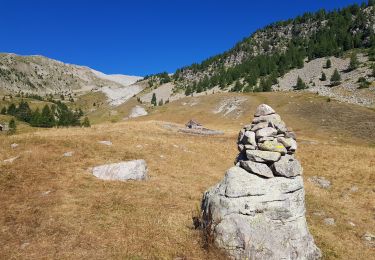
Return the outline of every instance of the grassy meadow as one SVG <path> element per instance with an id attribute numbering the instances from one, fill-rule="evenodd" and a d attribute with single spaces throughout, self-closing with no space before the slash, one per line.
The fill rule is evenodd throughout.
<path id="1" fill-rule="evenodd" d="M 242 125 L 249 123 L 257 105 L 264 102 L 272 106 L 297 134 L 299 147 L 297 154 L 304 168 L 304 178 L 306 193 L 307 221 L 317 244 L 322 250 L 325 259 L 374 259 L 374 251 L 360 239 L 366 231 L 374 233 L 375 221 L 375 111 L 366 108 L 340 103 L 310 94 L 284 93 L 244 94 L 216 94 L 208 96 L 186 98 L 160 107 L 152 108 L 148 116 L 127 121 L 121 120 L 137 102 L 129 103 L 119 108 L 115 120 L 99 109 L 90 114 L 90 121 L 100 123 L 88 128 L 70 128 L 24 131 L 12 136 L 0 135 L 0 259 L 223 259 L 224 255 L 213 248 L 206 249 L 200 232 L 194 229 L 191 218 L 197 212 L 203 192 L 222 179 L 226 169 L 232 166 L 237 153 L 236 144 L 237 134 Z M 113 182 L 100 180 L 91 175 L 91 168 L 98 165 L 133 159 L 146 159 L 149 169 L 149 180 L 144 182 Z M 193 117 L 211 129 L 223 130 L 226 134 L 219 136 L 197 136 L 178 133 L 173 124 L 183 124 Z M 214 113 L 225 99 L 247 98 L 239 105 L 239 114 Z M 326 190 L 314 186 L 307 178 L 321 175 L 332 182 L 331 188 Z M 322 220 L 331 216 L 337 223 L 333 226 L 326 226 Z M 103 140 L 112 140 L 113 146 L 107 146 L 97 143 Z M 74 151 L 73 157 L 63 157 L 64 152 Z M 2 162 L 13 157 L 19 157 L 12 163 Z M 20 144 L 14 149 L 10 148 L 12 143 Z M 91 104 L 95 97 L 85 101 Z M 359 189 L 354 192 L 350 190 L 354 186 Z"/>

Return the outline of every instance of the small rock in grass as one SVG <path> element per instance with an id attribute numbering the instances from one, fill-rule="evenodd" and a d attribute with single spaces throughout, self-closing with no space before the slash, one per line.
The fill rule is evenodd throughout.
<path id="1" fill-rule="evenodd" d="M 323 177 L 314 176 L 307 179 L 309 180 L 309 181 L 317 186 L 321 188 L 326 189 L 330 188 L 331 184 L 331 182 Z"/>
<path id="2" fill-rule="evenodd" d="M 323 220 L 325 225 L 331 226 L 335 225 L 335 220 L 332 218 L 326 218 Z"/>
<path id="3" fill-rule="evenodd" d="M 72 157 L 74 153 L 75 152 L 70 151 L 68 152 L 66 152 L 62 155 L 65 157 Z"/>
<path id="4" fill-rule="evenodd" d="M 112 142 L 110 141 L 99 141 L 98 143 L 109 146 L 113 145 L 112 144 Z"/>
<path id="5" fill-rule="evenodd" d="M 366 244 L 371 247 L 375 247 L 375 235 L 369 232 L 367 232 L 362 236 L 362 240 L 365 241 Z"/>
<path id="6" fill-rule="evenodd" d="M 22 250 L 29 246 L 31 244 L 28 242 L 24 242 L 26 243 L 21 244 L 20 249 L 22 249 Z"/>
<path id="7" fill-rule="evenodd" d="M 351 221 L 348 221 L 348 224 L 353 227 L 355 227 L 357 225 Z"/>
<path id="8" fill-rule="evenodd" d="M 48 191 L 42 192 L 42 196 L 46 196 L 50 194 L 51 192 L 49 189 Z"/>
<path id="9" fill-rule="evenodd" d="M 13 163 L 17 158 L 18 160 L 19 156 L 15 156 L 17 157 L 14 157 L 4 160 L 4 163 Z"/>

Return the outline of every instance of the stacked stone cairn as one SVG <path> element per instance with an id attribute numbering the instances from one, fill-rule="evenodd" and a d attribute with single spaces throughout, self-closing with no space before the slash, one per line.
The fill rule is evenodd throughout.
<path id="1" fill-rule="evenodd" d="M 254 119 L 251 124 L 246 126 L 239 132 L 238 143 L 239 154 L 236 160 L 236 165 L 241 167 L 249 172 L 265 178 L 271 178 L 275 176 L 292 177 L 302 174 L 302 168 L 298 160 L 293 157 L 297 149 L 296 135 L 291 131 L 289 131 L 279 115 L 268 105 L 262 104 L 256 110 Z"/>
<path id="2" fill-rule="evenodd" d="M 300 259 L 314 260 L 321 258 L 321 253 L 308 229 L 305 216 L 305 210 L 304 191 L 302 175 L 303 170 L 298 160 L 294 157 L 297 147 L 296 138 L 293 132 L 289 131 L 280 117 L 270 106 L 263 104 L 257 108 L 253 122 L 241 130 L 238 139 L 238 147 L 240 151 L 234 166 L 227 171 L 223 180 L 204 193 L 201 206 L 202 213 L 200 225 L 207 237 L 212 239 L 216 246 L 225 250 L 232 259 L 270 259 L 274 260 L 285 259 L 295 260 Z"/>

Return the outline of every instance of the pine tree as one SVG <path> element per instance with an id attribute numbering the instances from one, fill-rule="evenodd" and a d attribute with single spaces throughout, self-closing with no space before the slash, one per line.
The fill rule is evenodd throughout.
<path id="1" fill-rule="evenodd" d="M 16 127 L 17 129 L 16 124 L 16 123 L 14 119 L 12 118 L 9 122 L 9 129 L 8 134 L 15 134 L 16 132 Z"/>
<path id="2" fill-rule="evenodd" d="M 359 65 L 359 62 L 356 54 L 354 53 L 353 53 L 350 58 L 349 70 L 350 71 L 357 69 Z"/>
<path id="3" fill-rule="evenodd" d="M 5 115 L 6 115 L 7 111 L 6 107 L 3 107 L 0 113 L 0 114 Z"/>
<path id="4" fill-rule="evenodd" d="M 47 105 L 45 105 L 42 110 L 42 111 L 40 119 L 40 125 L 41 127 L 45 127 L 49 128 L 54 126 L 55 124 L 55 120 L 54 116 L 51 111 L 49 106 Z"/>
<path id="5" fill-rule="evenodd" d="M 232 89 L 233 92 L 241 92 L 243 87 L 243 86 L 239 80 L 237 80 L 234 87 Z"/>
<path id="6" fill-rule="evenodd" d="M 297 90 L 302 90 L 308 88 L 308 87 L 303 80 L 299 77 L 298 77 L 296 86 L 294 86 L 294 89 Z"/>
<path id="7" fill-rule="evenodd" d="M 152 105 L 157 106 L 157 100 L 156 95 L 154 92 L 152 96 L 151 103 Z"/>
<path id="8" fill-rule="evenodd" d="M 57 125 L 62 126 L 79 126 L 80 124 L 79 116 L 69 109 L 66 104 L 65 104 L 60 101 L 59 101 L 55 104 L 57 105 L 55 113 L 58 119 L 57 121 Z"/>
<path id="9" fill-rule="evenodd" d="M 331 60 L 329 59 L 327 59 L 326 64 L 326 68 L 331 68 L 332 64 L 331 65 Z"/>
<path id="10" fill-rule="evenodd" d="M 323 71 L 320 79 L 322 81 L 326 81 L 327 79 L 326 75 Z"/>
<path id="11" fill-rule="evenodd" d="M 83 110 L 80 108 L 79 107 L 78 113 L 79 117 L 82 117 L 84 114 Z"/>
<path id="12" fill-rule="evenodd" d="M 15 116 L 16 112 L 16 107 L 14 103 L 11 103 L 8 108 L 7 110 L 7 114 L 10 115 L 11 115 Z"/>
<path id="13" fill-rule="evenodd" d="M 371 61 L 375 61 L 375 45 L 371 47 L 368 52 L 369 60 Z"/>
<path id="14" fill-rule="evenodd" d="M 15 114 L 18 119 L 28 123 L 31 121 L 32 116 L 32 112 L 27 102 L 21 101 L 16 110 L 16 112 Z"/>
<path id="15" fill-rule="evenodd" d="M 91 127 L 90 121 L 89 120 L 87 116 L 84 118 L 84 120 L 82 124 L 83 127 Z"/>
<path id="16" fill-rule="evenodd" d="M 264 78 L 260 81 L 260 85 L 259 87 L 261 91 L 266 92 L 270 92 L 272 89 L 272 84 L 270 80 L 268 79 L 264 79 Z"/>
<path id="17" fill-rule="evenodd" d="M 190 85 L 188 86 L 187 86 L 185 91 L 185 95 L 188 96 L 192 94 L 192 89 Z"/>
<path id="18" fill-rule="evenodd" d="M 41 123 L 41 116 L 39 108 L 38 108 L 33 112 L 32 116 L 31 123 L 30 121 L 31 126 L 35 127 L 39 127 Z"/>
<path id="19" fill-rule="evenodd" d="M 331 82 L 332 86 L 336 86 L 341 84 L 340 81 L 341 81 L 341 77 L 337 69 L 336 68 L 331 78 Z"/>

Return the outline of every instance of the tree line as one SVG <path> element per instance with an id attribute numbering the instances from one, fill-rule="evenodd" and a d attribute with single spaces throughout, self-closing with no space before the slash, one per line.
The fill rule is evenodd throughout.
<path id="1" fill-rule="evenodd" d="M 0 112 L 1 114 L 6 115 L 10 115 L 15 117 L 19 120 L 28 123 L 34 127 L 38 127 L 49 128 L 57 126 L 80 126 L 89 127 L 90 125 L 89 119 L 86 116 L 81 124 L 80 118 L 84 115 L 82 109 L 77 109 L 74 111 L 68 108 L 68 106 L 60 101 L 56 102 L 50 106 L 47 103 L 41 110 L 37 108 L 33 111 L 30 107 L 28 103 L 22 100 L 17 107 L 13 102 L 7 107 L 3 107 Z"/>

